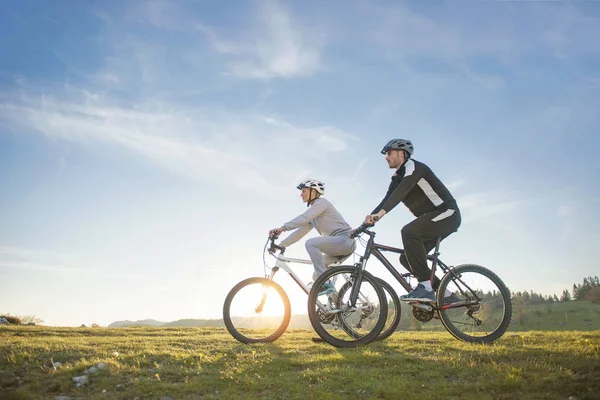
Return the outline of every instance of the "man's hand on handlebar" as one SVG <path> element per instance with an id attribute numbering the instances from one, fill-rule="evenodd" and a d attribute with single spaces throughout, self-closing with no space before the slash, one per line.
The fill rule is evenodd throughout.
<path id="1" fill-rule="evenodd" d="M 363 224 L 368 225 L 373 225 L 378 221 L 386 214 L 386 210 L 380 210 L 379 212 L 375 214 L 371 214 L 366 216 L 364 221 Z"/>

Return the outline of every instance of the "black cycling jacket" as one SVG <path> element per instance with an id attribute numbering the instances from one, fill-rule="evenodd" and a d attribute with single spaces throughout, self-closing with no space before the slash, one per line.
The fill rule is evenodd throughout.
<path id="1" fill-rule="evenodd" d="M 457 205 L 455 200 L 443 183 L 439 180 L 428 166 L 418 161 L 408 158 L 392 177 L 388 190 L 384 198 L 378 206 L 373 210 L 372 215 L 378 212 L 382 209 L 389 212 L 402 201 L 416 218 L 425 213 L 437 210 L 453 209 L 457 209 Z"/>

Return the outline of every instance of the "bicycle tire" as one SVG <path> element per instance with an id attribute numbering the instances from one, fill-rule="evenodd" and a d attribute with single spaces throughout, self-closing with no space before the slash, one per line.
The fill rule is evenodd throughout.
<path id="1" fill-rule="evenodd" d="M 384 340 L 389 337 L 396 331 L 401 319 L 401 304 L 398 295 L 390 284 L 386 281 L 380 278 L 376 277 L 377 281 L 382 287 L 386 296 L 388 307 L 387 319 L 381 332 L 374 341 Z M 350 336 L 359 335 L 351 327 L 346 324 L 342 323 L 342 327 Z M 340 297 L 343 297 L 342 294 L 351 287 L 348 281 L 340 290 Z M 391 305 L 393 305 L 393 311 Z M 393 314 L 389 314 L 393 312 Z"/>
<path id="2" fill-rule="evenodd" d="M 391 323 L 387 327 L 384 323 L 384 327 L 380 333 L 375 340 L 383 340 L 387 338 L 393 334 L 396 330 L 400 322 L 401 318 L 401 303 L 399 298 L 397 294 L 391 285 L 386 281 L 380 278 L 377 278 L 383 289 L 386 296 L 388 307 L 388 315 L 387 319 L 390 320 L 390 299 L 387 298 L 389 293 L 391 301 L 394 306 L 395 312 L 391 319 Z"/>
<path id="3" fill-rule="evenodd" d="M 243 280 L 233 287 L 228 294 L 224 302 L 223 309 L 223 317 L 224 323 L 227 329 L 232 336 L 239 341 L 246 344 L 253 343 L 266 343 L 275 341 L 284 333 L 288 326 L 291 318 L 291 308 L 289 298 L 281 286 L 269 279 L 258 277 L 254 277 Z M 279 295 L 283 303 L 284 310 L 281 323 L 274 332 L 264 337 L 253 338 L 248 336 L 236 327 L 232 317 L 230 313 L 232 301 L 242 288 L 255 284 L 259 284 L 270 287 Z"/>
<path id="4" fill-rule="evenodd" d="M 385 294 L 382 288 L 375 277 L 364 270 L 362 280 L 368 283 L 374 290 L 379 304 L 377 320 L 369 332 L 359 337 L 348 335 L 350 339 L 346 340 L 336 337 L 331 334 L 324 328 L 319 319 L 317 302 L 318 298 L 318 293 L 322 285 L 333 277 L 338 274 L 349 274 L 353 280 L 356 275 L 357 268 L 353 266 L 348 266 L 344 267 L 337 267 L 330 269 L 320 276 L 315 282 L 309 294 L 308 301 L 308 310 L 310 322 L 318 335 L 328 343 L 336 347 L 343 348 L 351 348 L 366 345 L 378 337 L 386 321 L 387 313 L 387 302 Z M 340 308 L 340 301 L 339 297 L 335 307 Z M 335 317 L 337 320 L 341 319 L 339 312 Z"/>
<path id="5" fill-rule="evenodd" d="M 438 304 L 441 309 L 437 311 L 442 323 L 448 331 L 457 339 L 472 343 L 491 343 L 498 339 L 505 333 L 509 326 L 512 315 L 512 309 L 511 296 L 510 292 L 504 283 L 495 273 L 484 267 L 472 264 L 459 265 L 453 269 L 454 273 L 448 272 L 441 280 L 437 293 L 437 298 L 442 299 Z M 486 333 L 480 336 L 471 335 L 462 331 L 458 325 L 469 325 L 469 323 L 459 323 L 450 313 L 461 308 L 451 308 L 443 309 L 448 306 L 444 302 L 444 295 L 451 284 L 450 290 L 457 286 L 457 281 L 456 276 L 462 276 L 467 273 L 478 274 L 490 280 L 496 287 L 498 294 L 493 299 L 499 295 L 503 305 L 502 316 L 494 329 L 487 333 L 480 331 L 476 333 Z M 475 307 L 478 310 L 472 313 L 478 313 L 477 318 L 485 312 L 484 302 Z M 487 318 L 487 320 L 494 321 L 498 319 L 491 312 Z M 476 319 L 467 314 L 473 321 Z M 464 288 L 463 284 L 459 282 L 458 284 Z M 471 288 L 474 290 L 480 289 L 478 288 Z"/>

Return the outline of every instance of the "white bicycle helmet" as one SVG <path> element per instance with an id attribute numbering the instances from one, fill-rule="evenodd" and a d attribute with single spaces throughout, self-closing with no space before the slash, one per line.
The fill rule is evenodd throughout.
<path id="1" fill-rule="evenodd" d="M 297 189 L 310 188 L 315 189 L 319 194 L 323 195 L 325 190 L 325 184 L 322 182 L 317 180 L 311 179 L 307 179 L 300 183 L 297 187 Z"/>
<path id="2" fill-rule="evenodd" d="M 414 151 L 414 146 L 410 140 L 402 139 L 392 139 L 384 146 L 381 152 L 383 154 L 390 150 L 406 150 L 411 157 Z"/>

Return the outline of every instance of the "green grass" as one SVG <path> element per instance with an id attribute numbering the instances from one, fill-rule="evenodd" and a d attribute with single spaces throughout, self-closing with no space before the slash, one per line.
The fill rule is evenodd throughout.
<path id="1" fill-rule="evenodd" d="M 493 345 L 474 345 L 458 341 L 447 333 L 431 332 L 397 332 L 387 340 L 356 349 L 338 349 L 325 344 L 315 344 L 310 339 L 315 334 L 306 330 L 289 331 L 273 344 L 244 345 L 237 342 L 222 328 L 94 328 L 2 327 L 0 331 L 0 399 L 52 399 L 61 395 L 76 399 L 159 399 L 163 396 L 179 399 L 204 399 L 208 398 L 245 399 L 321 398 L 340 399 L 356 398 L 409 399 L 437 398 L 484 399 L 568 399 L 570 395 L 580 399 L 597 399 L 600 392 L 600 332 L 510 332 Z M 100 362 L 106 363 L 107 368 L 91 375 L 89 384 L 80 388 L 73 386 L 72 377 L 82 375 L 83 371 Z M 64 363 L 60 369 L 54 370 L 51 361 Z"/>
<path id="2" fill-rule="evenodd" d="M 530 330 L 545 330 L 562 331 L 583 330 L 587 331 L 600 330 L 600 304 L 595 304 L 585 300 L 579 301 L 571 301 L 560 303 L 551 303 L 535 305 L 525 305 L 513 304 L 513 313 L 512 317 L 511 330 L 527 331 Z"/>

